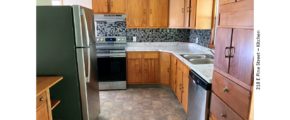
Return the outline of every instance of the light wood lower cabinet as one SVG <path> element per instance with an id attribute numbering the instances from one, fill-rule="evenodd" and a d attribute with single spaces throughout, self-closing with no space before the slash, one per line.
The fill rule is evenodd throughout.
<path id="1" fill-rule="evenodd" d="M 175 94 L 177 98 L 184 108 L 184 109 L 187 113 L 188 97 L 188 89 L 189 77 L 188 79 L 189 72 L 189 68 L 185 65 L 173 55 L 169 53 L 160 52 L 127 52 L 127 83 L 130 84 L 156 84 L 169 85 Z"/>
<path id="2" fill-rule="evenodd" d="M 159 83 L 159 53 L 157 52 L 127 52 L 127 78 L 128 84 L 155 84 Z"/>

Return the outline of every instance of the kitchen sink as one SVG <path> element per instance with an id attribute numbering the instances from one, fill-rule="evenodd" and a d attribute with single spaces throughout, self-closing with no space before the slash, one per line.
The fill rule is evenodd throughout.
<path id="1" fill-rule="evenodd" d="M 194 64 L 213 64 L 214 60 L 214 56 L 209 54 L 182 54 L 180 55 L 191 63 Z"/>
<path id="2" fill-rule="evenodd" d="M 189 59 L 189 61 L 193 64 L 213 64 L 214 59 L 213 61 L 213 59 L 206 58 L 204 59 Z"/>

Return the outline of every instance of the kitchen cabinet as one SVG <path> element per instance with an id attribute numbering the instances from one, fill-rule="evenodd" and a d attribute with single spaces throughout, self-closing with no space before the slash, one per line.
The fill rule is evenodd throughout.
<path id="1" fill-rule="evenodd" d="M 141 70 L 142 66 L 141 61 L 142 61 L 141 57 L 141 53 L 127 53 L 127 80 L 129 84 L 141 84 L 142 82 L 141 76 L 142 74 L 142 68 Z"/>
<path id="2" fill-rule="evenodd" d="M 189 73 L 189 68 L 181 62 L 182 61 L 177 60 L 177 64 L 176 77 L 177 88 L 176 89 L 176 95 L 179 101 L 182 105 L 184 108 L 185 112 L 187 112 L 188 98 L 188 85 L 189 81 L 188 77 Z"/>
<path id="3" fill-rule="evenodd" d="M 170 76 L 171 68 L 170 70 L 171 66 L 171 60 L 170 62 L 171 58 L 170 60 L 171 56 L 170 53 L 162 52 L 160 52 L 160 83 L 164 85 L 170 85 Z"/>
<path id="4" fill-rule="evenodd" d="M 127 28 L 160 28 L 167 27 L 168 25 L 168 0 L 127 0 L 127 24 Z"/>
<path id="5" fill-rule="evenodd" d="M 148 15 L 147 11 L 148 12 L 147 8 L 148 0 L 127 0 L 127 16 L 126 20 L 127 28 L 133 28 L 146 27 L 148 23 L 147 24 Z"/>
<path id="6" fill-rule="evenodd" d="M 241 0 L 237 1 L 231 0 L 221 0 L 219 6 L 219 15 L 218 17 L 219 21 L 216 33 L 215 46 L 215 54 L 214 69 L 212 85 L 212 96 L 215 96 L 211 101 L 210 115 L 212 119 L 245 119 L 245 120 L 249 119 L 250 107 L 254 103 L 251 103 L 253 79 L 254 46 L 253 19 L 253 0 Z"/>
<path id="7" fill-rule="evenodd" d="M 183 28 L 202 29 L 211 29 L 213 21 L 214 1 L 212 0 L 170 0 L 169 15 L 169 27 L 172 28 Z"/>
<path id="8" fill-rule="evenodd" d="M 126 0 L 93 0 L 92 2 L 93 6 L 93 10 L 95 14 L 125 14 L 126 12 Z"/>
<path id="9" fill-rule="evenodd" d="M 170 71 L 170 85 L 173 92 L 176 93 L 176 84 L 177 86 L 176 79 L 176 73 L 177 69 L 176 71 L 177 67 L 177 58 L 173 55 L 171 55 L 170 58 L 170 66 L 171 64 Z"/>
<path id="10" fill-rule="evenodd" d="M 127 80 L 128 84 L 155 84 L 160 83 L 159 78 L 159 70 L 160 72 L 159 65 L 159 53 L 157 52 L 127 52 Z"/>
<path id="11" fill-rule="evenodd" d="M 36 99 L 36 120 L 52 120 L 52 111 L 60 102 L 60 100 L 51 100 L 50 97 L 50 88 L 64 78 L 60 76 L 38 76 L 37 78 L 37 82 Z"/>
<path id="12" fill-rule="evenodd" d="M 142 78 L 143 83 L 148 84 L 156 84 L 160 83 L 159 78 L 159 70 L 160 72 L 159 65 L 159 53 L 157 52 L 145 52 L 143 53 L 142 54 Z"/>

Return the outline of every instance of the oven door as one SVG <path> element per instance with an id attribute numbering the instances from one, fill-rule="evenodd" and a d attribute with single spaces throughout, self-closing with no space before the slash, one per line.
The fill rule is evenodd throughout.
<path id="1" fill-rule="evenodd" d="M 126 57 L 118 56 L 102 56 L 97 58 L 98 63 L 98 80 L 101 82 L 105 82 L 122 81 L 126 81 Z"/>

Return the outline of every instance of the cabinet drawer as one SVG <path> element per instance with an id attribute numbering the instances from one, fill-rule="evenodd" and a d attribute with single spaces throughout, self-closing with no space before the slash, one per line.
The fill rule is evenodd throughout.
<path id="1" fill-rule="evenodd" d="M 250 91 L 248 91 L 235 83 L 226 78 L 218 73 L 219 72 L 214 71 L 213 77 L 212 88 L 213 92 L 219 97 L 236 112 L 245 119 L 249 118 L 248 117 L 250 101 Z"/>
<path id="2" fill-rule="evenodd" d="M 46 92 L 41 93 L 43 94 L 38 95 L 36 99 L 37 107 L 38 107 L 44 103 L 46 103 L 47 98 L 46 93 Z"/>
<path id="3" fill-rule="evenodd" d="M 139 52 L 128 52 L 127 54 L 127 58 L 141 58 L 142 54 Z"/>
<path id="4" fill-rule="evenodd" d="M 213 120 L 244 120 L 230 108 L 221 100 L 213 93 L 212 94 L 211 100 L 210 115 L 210 119 Z"/>
<path id="5" fill-rule="evenodd" d="M 159 53 L 157 52 L 144 52 L 143 54 L 143 58 L 159 58 Z"/>

